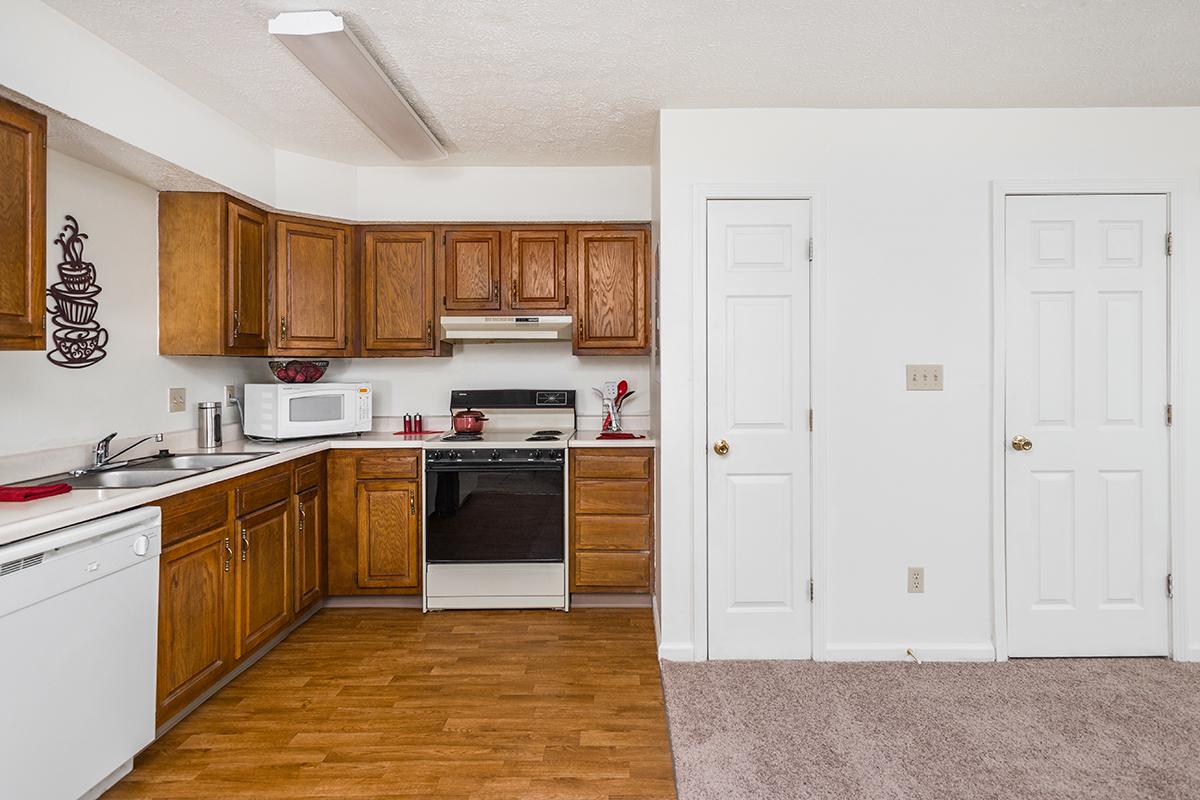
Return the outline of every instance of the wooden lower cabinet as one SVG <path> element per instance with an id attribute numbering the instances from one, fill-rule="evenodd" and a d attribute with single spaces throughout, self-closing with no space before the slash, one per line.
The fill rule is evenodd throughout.
<path id="1" fill-rule="evenodd" d="M 570 450 L 570 575 L 571 591 L 585 593 L 649 593 L 653 583 L 653 450 L 648 448 L 579 448 Z"/>
<path id="2" fill-rule="evenodd" d="M 323 581 L 322 554 L 324 549 L 323 530 L 323 518 L 324 506 L 321 488 L 315 486 L 301 492 L 296 498 L 296 530 L 295 607 L 297 615 L 306 610 L 323 596 Z"/>
<path id="3" fill-rule="evenodd" d="M 331 451 L 328 461 L 328 590 L 331 595 L 413 595 L 421 592 L 421 523 L 423 506 L 420 487 L 421 452 L 415 449 Z"/>
<path id="4" fill-rule="evenodd" d="M 237 596 L 237 622 L 236 657 L 241 659 L 284 629 L 292 618 L 292 535 L 289 522 L 289 504 L 286 500 L 238 520 L 240 532 L 240 561 L 236 574 Z"/>
<path id="5" fill-rule="evenodd" d="M 232 642 L 227 621 L 229 617 L 232 552 L 228 525 L 223 524 L 165 549 L 160 562 L 160 585 L 157 686 L 157 721 L 161 724 L 192 702 L 229 670 L 232 657 Z"/>

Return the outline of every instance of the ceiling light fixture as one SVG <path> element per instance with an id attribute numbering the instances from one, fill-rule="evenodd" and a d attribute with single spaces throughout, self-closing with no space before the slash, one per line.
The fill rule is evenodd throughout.
<path id="1" fill-rule="evenodd" d="M 269 21 L 268 32 L 275 36 L 353 113 L 386 145 L 403 159 L 423 161 L 445 158 L 448 153 L 377 63 L 345 25 L 343 18 L 327 11 L 281 13 Z"/>

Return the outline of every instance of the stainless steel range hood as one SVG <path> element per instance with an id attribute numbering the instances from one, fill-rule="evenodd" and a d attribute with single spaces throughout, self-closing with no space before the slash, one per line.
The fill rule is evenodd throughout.
<path id="1" fill-rule="evenodd" d="M 570 315 L 552 316 L 523 315 L 519 316 L 441 316 L 442 339 L 447 341 L 468 342 L 509 341 L 550 341 L 571 339 L 573 319 Z"/>

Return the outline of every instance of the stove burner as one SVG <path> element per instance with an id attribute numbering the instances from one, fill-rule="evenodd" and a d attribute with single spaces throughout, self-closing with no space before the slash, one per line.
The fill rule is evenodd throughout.
<path id="1" fill-rule="evenodd" d="M 563 431 L 554 429 L 549 429 L 545 430 L 540 430 L 536 431 L 531 435 L 536 436 L 542 436 L 553 437 L 562 435 Z"/>
<path id="2" fill-rule="evenodd" d="M 455 441 L 482 441 L 482 433 L 452 433 L 442 438 L 442 441 L 446 441 L 450 442 Z"/>
<path id="3" fill-rule="evenodd" d="M 545 435 L 538 433 L 527 438 L 525 441 L 558 441 L 558 436 L 552 435 Z"/>

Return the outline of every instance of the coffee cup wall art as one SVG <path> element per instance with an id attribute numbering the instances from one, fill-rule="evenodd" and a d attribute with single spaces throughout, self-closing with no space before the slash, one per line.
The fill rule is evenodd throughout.
<path id="1" fill-rule="evenodd" d="M 84 241 L 89 237 L 80 231 L 79 224 L 73 216 L 66 215 L 67 222 L 54 242 L 62 247 L 63 259 L 57 266 L 59 279 L 47 291 L 47 309 L 56 328 L 52 336 L 56 347 L 47 354 L 47 359 L 57 366 L 73 369 L 86 368 L 99 362 L 107 355 L 108 331 L 99 324 L 95 317 L 98 309 L 97 297 L 102 290 L 96 283 L 96 267 L 83 259 Z"/>

